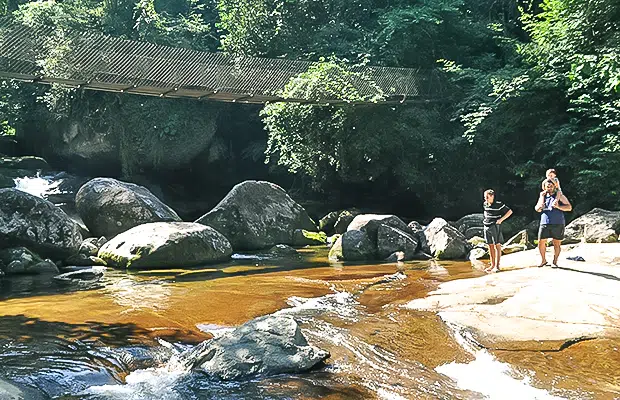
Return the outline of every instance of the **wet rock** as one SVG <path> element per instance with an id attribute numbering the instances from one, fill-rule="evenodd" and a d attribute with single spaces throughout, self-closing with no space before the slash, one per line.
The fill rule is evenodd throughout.
<path id="1" fill-rule="evenodd" d="M 79 250 L 79 254 L 81 255 L 88 256 L 96 256 L 98 252 L 99 248 L 99 247 L 92 243 L 92 241 L 91 241 L 86 240 L 81 243 Z"/>
<path id="2" fill-rule="evenodd" d="M 432 256 L 438 259 L 461 259 L 465 257 L 471 247 L 464 237 L 460 232 L 450 225 L 444 220 L 440 218 L 435 218 L 426 228 L 424 231 Z"/>
<path id="3" fill-rule="evenodd" d="M 293 246 L 318 245 L 322 245 L 326 244 L 327 240 L 327 235 L 323 232 L 313 232 L 301 229 L 296 229 L 293 234 Z"/>
<path id="4" fill-rule="evenodd" d="M 58 267 L 50 260 L 43 260 L 38 255 L 23 247 L 17 247 L 0 251 L 0 259 L 2 268 L 5 274 L 9 275 L 26 274 L 34 274 L 57 273 L 59 272 Z"/>
<path id="5" fill-rule="evenodd" d="M 220 233 L 211 227 L 196 223 L 176 222 L 155 222 L 141 225 L 133 228 L 115 237 L 102 246 L 97 255 L 110 266 L 125 268 L 138 268 L 179 267 L 191 266 L 227 260 L 232 255 L 232 249 L 228 240 Z"/>
<path id="6" fill-rule="evenodd" d="M 356 210 L 345 210 L 340 213 L 337 220 L 334 225 L 334 234 L 341 234 L 345 232 L 350 224 L 354 219 L 360 212 Z"/>
<path id="7" fill-rule="evenodd" d="M 475 213 L 464 216 L 454 223 L 454 227 L 468 239 L 475 236 L 482 236 L 483 230 L 483 221 L 484 217 L 483 213 Z"/>
<path id="8" fill-rule="evenodd" d="M 106 262 L 102 259 L 96 256 L 90 256 L 83 254 L 76 254 L 67 258 L 63 263 L 67 265 L 80 266 L 106 266 Z"/>
<path id="9" fill-rule="evenodd" d="M 565 243 L 575 243 L 585 239 L 585 242 L 592 243 L 602 243 L 617 242 L 620 231 L 620 211 L 608 211 L 600 208 L 596 208 L 574 220 L 565 227 Z"/>
<path id="10" fill-rule="evenodd" d="M 416 221 L 411 221 L 408 225 L 408 227 L 412 233 L 416 236 L 419 244 L 419 250 L 423 253 L 430 255 L 431 251 L 425 236 L 424 231 L 425 227 Z"/>
<path id="11" fill-rule="evenodd" d="M 375 242 L 377 238 L 377 231 L 380 226 L 391 226 L 409 234 L 414 234 L 401 219 L 394 215 L 365 214 L 361 214 L 356 216 L 346 229 L 349 231 L 356 230 L 365 231 L 372 241 Z"/>
<path id="12" fill-rule="evenodd" d="M 299 254 L 296 249 L 290 246 L 282 244 L 278 244 L 269 249 L 269 253 L 274 255 L 281 256 L 296 256 Z"/>
<path id="13" fill-rule="evenodd" d="M 106 268 L 88 268 L 75 271 L 64 273 L 56 276 L 55 275 L 53 279 L 59 282 L 66 283 L 73 283 L 77 284 L 86 283 L 93 283 L 99 281 L 103 276 Z"/>
<path id="14" fill-rule="evenodd" d="M 5 400 L 41 400 L 49 398 L 38 392 L 31 388 L 24 386 L 19 386 L 10 382 L 0 378 L 0 399 Z"/>
<path id="15" fill-rule="evenodd" d="M 340 212 L 338 211 L 332 211 L 319 220 L 318 228 L 320 232 L 321 231 L 326 232 L 326 234 L 332 234 L 334 231 L 334 225 L 339 218 Z"/>
<path id="16" fill-rule="evenodd" d="M 335 240 L 332 245 L 328 254 L 328 259 L 334 261 L 342 260 L 344 259 L 342 246 L 342 235 L 334 235 L 335 239 Z"/>
<path id="17" fill-rule="evenodd" d="M 57 258 L 62 259 L 78 251 L 82 238 L 78 226 L 61 210 L 46 200 L 15 189 L 0 189 L 0 248 L 23 246 L 28 248 L 44 257 Z"/>
<path id="18" fill-rule="evenodd" d="M 230 332 L 225 333 L 221 336 L 204 342 L 182 356 L 188 366 L 193 369 L 203 372 L 212 377 L 223 380 L 235 380 L 250 379 L 255 377 L 304 372 L 320 364 L 330 356 L 328 352 L 313 346 L 309 345 L 296 321 L 291 316 L 275 316 L 271 315 L 254 319 Z"/>
<path id="19" fill-rule="evenodd" d="M 21 157 L 0 157 L 0 168 L 17 169 L 40 170 L 45 170 L 49 169 L 49 165 L 43 158 L 31 156 L 25 156 Z"/>
<path id="20" fill-rule="evenodd" d="M 15 186 L 15 182 L 13 178 L 0 174 L 0 189 L 5 188 L 14 188 Z"/>
<path id="21" fill-rule="evenodd" d="M 303 207 L 290 198 L 288 194 L 279 186 L 269 182 L 261 181 L 245 181 L 235 186 L 216 207 L 195 222 L 210 226 L 223 234 L 230 242 L 235 250 L 252 250 L 265 248 L 277 244 L 293 244 L 293 233 L 298 229 L 312 231 L 316 230 L 316 226 Z"/>
<path id="22" fill-rule="evenodd" d="M 372 260 L 376 258 L 376 246 L 365 231 L 353 230 L 349 230 L 343 234 L 341 238 L 342 248 L 342 259 L 349 261 L 357 261 Z"/>
<path id="23" fill-rule="evenodd" d="M 414 235 L 391 226 L 381 225 L 377 231 L 377 254 L 380 259 L 385 259 L 395 252 L 402 252 L 404 260 L 413 259 L 418 247 L 418 242 Z"/>
<path id="24" fill-rule="evenodd" d="M 162 202 L 147 189 L 141 186 L 116 180 L 111 178 L 95 178 L 86 183 L 81 187 L 76 196 L 76 203 L 77 211 L 91 233 L 97 236 L 112 237 L 139 225 L 152 222 L 170 222 L 181 221 L 178 215 L 169 207 Z"/>

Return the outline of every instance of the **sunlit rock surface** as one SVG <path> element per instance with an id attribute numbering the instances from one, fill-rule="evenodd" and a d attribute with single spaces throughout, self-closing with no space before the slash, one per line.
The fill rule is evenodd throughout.
<path id="1" fill-rule="evenodd" d="M 502 348 L 515 346 L 509 342 L 522 342 L 526 348 L 547 348 L 545 342 L 555 342 L 554 346 L 560 347 L 585 338 L 620 338 L 620 264 L 620 245 L 613 244 L 607 249 L 584 246 L 564 249 L 559 264 L 561 268 L 525 268 L 537 263 L 539 255 L 535 249 L 502 257 L 502 267 L 511 270 L 478 278 L 460 280 L 443 283 L 427 297 L 409 302 L 406 307 L 419 310 L 435 311 L 447 323 L 461 327 L 471 333 L 475 341 L 488 348 Z M 581 253 L 587 262 L 568 261 L 565 257 Z"/>
<path id="2" fill-rule="evenodd" d="M 24 246 L 43 257 L 64 258 L 78 251 L 82 238 L 78 225 L 74 222 L 61 210 L 48 201 L 15 189 L 0 189 L 0 248 Z"/>
<path id="3" fill-rule="evenodd" d="M 317 228 L 303 207 L 297 203 L 278 185 L 264 181 L 245 181 L 235 186 L 219 204 L 195 222 L 213 227 L 224 235 L 230 242 L 235 250 L 250 250 L 266 248 L 278 244 L 293 244 L 293 237 L 295 230 L 302 229 L 314 232 Z"/>
<path id="4" fill-rule="evenodd" d="M 77 211 L 91 233 L 96 236 L 112 237 L 129 229 L 139 225 L 151 222 L 167 222 L 182 221 L 175 211 L 162 202 L 145 187 L 108 178 L 96 178 L 89 181 L 82 186 L 76 195 L 76 203 Z"/>
<path id="5" fill-rule="evenodd" d="M 229 259 L 232 251 L 229 241 L 220 233 L 211 227 L 195 223 L 179 222 L 158 222 L 137 226 L 115 237 L 103 245 L 99 251 L 98 256 L 110 266 L 125 268 L 174 267 L 192 266 L 225 260 Z"/>

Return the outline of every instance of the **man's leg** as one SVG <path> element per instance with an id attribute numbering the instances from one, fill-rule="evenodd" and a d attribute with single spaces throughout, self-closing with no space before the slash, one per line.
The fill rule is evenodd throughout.
<path id="1" fill-rule="evenodd" d="M 559 256 L 561 251 L 561 244 L 562 240 L 554 239 L 553 238 L 554 255 L 553 262 L 553 266 L 557 268 Z"/>
<path id="2" fill-rule="evenodd" d="M 547 263 L 546 258 L 546 245 L 547 241 L 545 238 L 541 238 L 538 242 L 538 247 L 541 257 L 541 261 L 539 265 L 539 266 L 543 266 Z"/>

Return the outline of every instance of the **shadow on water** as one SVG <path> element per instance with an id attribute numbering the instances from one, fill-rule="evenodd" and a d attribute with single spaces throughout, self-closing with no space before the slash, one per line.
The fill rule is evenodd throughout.
<path id="1" fill-rule="evenodd" d="M 97 282 L 69 285 L 61 283 L 53 279 L 54 274 L 43 274 L 39 275 L 19 275 L 7 276 L 0 278 L 0 300 L 5 300 L 11 298 L 18 298 L 43 295 L 50 295 L 68 293 L 77 291 L 92 290 L 103 287 L 102 283 Z"/>

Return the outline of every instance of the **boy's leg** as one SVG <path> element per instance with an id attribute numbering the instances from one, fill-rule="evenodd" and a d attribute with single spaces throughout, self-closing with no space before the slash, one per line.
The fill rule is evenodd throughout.
<path id="1" fill-rule="evenodd" d="M 495 244 L 488 244 L 489 249 L 490 261 L 490 269 L 494 269 L 496 264 L 495 265 L 496 261 Z"/>
<path id="2" fill-rule="evenodd" d="M 502 253 L 501 244 L 502 243 L 499 243 L 495 245 L 496 251 L 496 263 L 495 267 L 498 271 L 500 268 L 500 261 Z"/>

